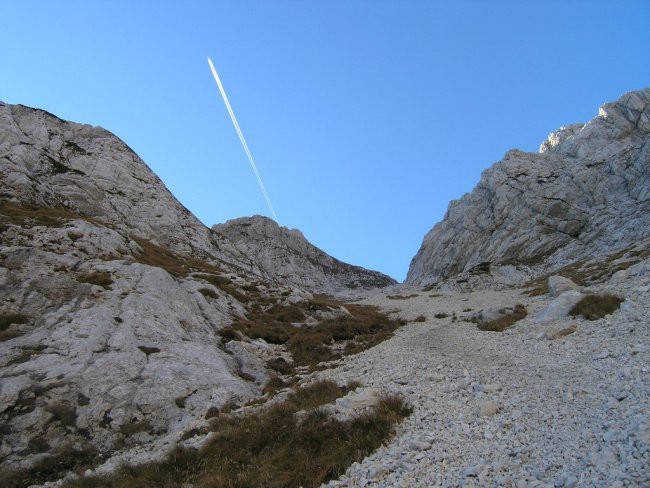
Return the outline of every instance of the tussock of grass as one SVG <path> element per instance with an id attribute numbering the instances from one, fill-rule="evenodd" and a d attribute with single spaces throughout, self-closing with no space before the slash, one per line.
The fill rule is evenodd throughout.
<path id="1" fill-rule="evenodd" d="M 51 403 L 46 406 L 45 410 L 52 415 L 52 421 L 56 421 L 60 423 L 65 426 L 76 426 L 77 416 L 75 407 L 64 403 L 57 403 Z"/>
<path id="2" fill-rule="evenodd" d="M 282 358 L 275 358 L 268 361 L 267 366 L 271 369 L 281 374 L 287 375 L 293 373 L 293 366 L 284 359 Z"/>
<path id="3" fill-rule="evenodd" d="M 575 316 L 581 315 L 588 320 L 596 320 L 617 311 L 624 299 L 615 295 L 609 294 L 590 294 L 581 299 L 570 311 L 570 315 Z"/>
<path id="4" fill-rule="evenodd" d="M 433 316 L 437 319 L 443 319 L 449 317 L 448 313 L 440 312 L 438 313 L 437 313 Z"/>
<path id="5" fill-rule="evenodd" d="M 512 311 L 497 319 L 485 322 L 479 321 L 478 326 L 479 330 L 486 331 L 502 332 L 527 316 L 527 310 L 523 305 L 517 304 Z"/>
<path id="6" fill-rule="evenodd" d="M 392 435 L 395 424 L 410 414 L 411 410 L 400 397 L 390 396 L 382 398 L 375 409 L 349 421 L 341 421 L 331 418 L 321 410 L 313 410 L 302 416 L 296 416 L 295 412 L 310 406 L 319 406 L 337 393 L 330 384 L 318 386 L 319 393 L 297 393 L 292 399 L 245 416 L 227 416 L 214 419 L 212 429 L 216 435 L 200 450 L 178 448 L 163 461 L 132 467 L 124 466 L 110 476 L 79 479 L 66 483 L 65 488 L 130 488 L 179 487 L 189 484 L 199 487 L 264 487 L 269 488 L 316 487 L 327 481 L 339 477 L 354 461 L 359 461 L 375 450 Z"/>
<path id="7" fill-rule="evenodd" d="M 393 300 L 404 300 L 417 297 L 420 295 L 416 294 L 406 295 L 401 295 L 397 294 L 399 295 L 387 295 L 387 298 Z"/>
<path id="8" fill-rule="evenodd" d="M 97 455 L 97 451 L 91 445 L 79 446 L 74 446 L 70 444 L 60 447 L 41 459 L 31 468 L 23 470 L 0 469 L 0 485 L 4 488 L 25 488 L 32 485 L 39 485 L 49 481 L 54 481 L 59 479 L 72 470 L 80 473 L 88 467 L 93 465 L 98 460 Z"/>
<path id="9" fill-rule="evenodd" d="M 114 283 L 109 272 L 103 271 L 98 271 L 82 275 L 77 277 L 77 281 L 81 283 L 87 283 L 97 285 L 102 287 L 105 289 L 111 289 L 110 285 Z"/>
<path id="10" fill-rule="evenodd" d="M 418 323 L 426 322 L 427 319 L 426 318 L 424 315 L 420 315 L 413 319 L 413 322 L 420 322 Z"/>
<path id="11" fill-rule="evenodd" d="M 212 299 L 217 299 L 218 297 L 217 293 L 212 289 L 208 288 L 200 288 L 198 291 L 205 297 L 214 298 Z"/>
<path id="12" fill-rule="evenodd" d="M 0 342 L 4 342 L 23 335 L 23 332 L 15 330 L 10 330 L 11 325 L 17 324 L 15 325 L 25 324 L 29 322 L 29 316 L 19 313 L 10 312 L 8 313 L 0 313 Z"/>

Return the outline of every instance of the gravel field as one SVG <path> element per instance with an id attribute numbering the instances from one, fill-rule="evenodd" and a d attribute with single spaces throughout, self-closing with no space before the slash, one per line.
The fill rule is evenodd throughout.
<path id="1" fill-rule="evenodd" d="M 343 477 L 325 486 L 402 486 L 406 487 L 457 486 L 554 487 L 593 486 L 650 486 L 649 334 L 650 275 L 646 273 L 615 283 L 610 283 L 584 292 L 610 292 L 626 297 L 619 311 L 595 321 L 570 317 L 540 324 L 535 315 L 553 299 L 549 296 L 528 297 L 522 290 L 486 291 L 442 294 L 403 288 L 400 296 L 419 295 L 406 299 L 388 299 L 389 293 L 374 295 L 364 300 L 409 321 L 423 314 L 427 321 L 408 323 L 391 339 L 371 349 L 342 361 L 336 368 L 319 374 L 340 381 L 359 380 L 365 387 L 402 393 L 414 407 L 413 415 L 400 425 L 393 441 L 359 463 L 352 465 Z M 463 320 L 479 310 L 524 304 L 529 315 L 504 332 L 482 332 L 474 324 Z M 556 332 L 574 325 L 576 331 L 558 338 Z M 448 317 L 434 318 L 444 312 Z"/>

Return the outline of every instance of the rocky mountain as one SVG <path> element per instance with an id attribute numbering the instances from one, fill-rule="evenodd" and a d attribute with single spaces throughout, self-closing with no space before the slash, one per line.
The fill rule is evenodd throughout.
<path id="1" fill-rule="evenodd" d="M 311 291 L 343 290 L 346 285 L 368 287 L 391 282 L 387 277 L 338 262 L 297 237 L 299 232 L 253 226 L 261 242 L 244 245 L 229 231 L 237 227 L 228 223 L 213 233 L 175 199 L 162 182 L 126 144 L 103 128 L 67 122 L 43 111 L 0 102 L 0 465 L 28 466 L 45 453 L 61 453 L 69 445 L 78 452 L 116 452 L 156 441 L 158 448 L 173 446 L 180 433 L 204 422 L 206 414 L 226 404 L 243 403 L 260 396 L 271 374 L 266 362 L 284 352 L 281 346 L 254 339 L 225 340 L 220 336 L 238 321 L 250 322 L 270 310 L 283 321 L 286 307 L 302 306 L 291 318 L 317 321 L 345 313 L 324 303 L 310 311 Z M 151 454 L 146 449 L 137 454 L 141 460 Z M 247 252 L 259 254 L 253 259 Z"/>
<path id="2" fill-rule="evenodd" d="M 260 274 L 265 280 L 275 280 L 304 289 L 332 293 L 349 290 L 385 287 L 396 284 L 395 280 L 383 274 L 341 262 L 309 243 L 299 230 L 279 226 L 274 220 L 261 216 L 236 219 L 211 227 L 215 234 L 222 236 L 221 248 L 236 256 L 240 262 L 248 262 L 248 269 Z"/>
<path id="3" fill-rule="evenodd" d="M 517 268 L 544 262 L 546 271 L 563 266 L 573 261 L 623 248 L 650 236 L 650 88 L 627 93 L 617 101 L 602 106 L 597 117 L 585 124 L 572 124 L 553 132 L 541 146 L 539 153 L 528 153 L 517 150 L 510 150 L 502 160 L 483 172 L 480 181 L 471 193 L 451 202 L 445 216 L 425 237 L 421 247 L 411 263 L 406 281 L 410 285 L 431 284 L 473 269 L 501 265 L 511 265 L 510 274 L 518 272 Z"/>

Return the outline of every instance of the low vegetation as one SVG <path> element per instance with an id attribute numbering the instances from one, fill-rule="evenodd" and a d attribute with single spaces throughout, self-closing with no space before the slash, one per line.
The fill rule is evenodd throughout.
<path id="1" fill-rule="evenodd" d="M 413 319 L 413 322 L 417 322 L 419 323 L 426 322 L 427 319 L 426 318 L 424 315 L 420 315 Z"/>
<path id="2" fill-rule="evenodd" d="M 575 316 L 581 315 L 588 320 L 596 320 L 610 314 L 619 309 L 620 305 L 624 300 L 620 297 L 610 294 L 590 294 L 581 299 L 570 311 L 570 315 Z"/>
<path id="3" fill-rule="evenodd" d="M 443 319 L 448 317 L 450 316 L 446 313 L 444 312 L 440 312 L 438 313 L 437 313 L 433 316 L 437 319 Z"/>
<path id="4" fill-rule="evenodd" d="M 387 295 L 387 298 L 393 300 L 405 300 L 417 297 L 420 295 L 416 294 L 406 295 L 402 295 L 396 294 L 398 295 Z"/>
<path id="5" fill-rule="evenodd" d="M 397 423 L 412 411 L 398 396 L 384 396 L 374 409 L 350 420 L 342 421 L 330 417 L 318 407 L 343 395 L 349 389 L 325 381 L 295 390 L 286 401 L 256 411 L 247 415 L 220 415 L 211 419 L 211 429 L 215 435 L 201 449 L 177 448 L 163 461 L 137 466 L 123 466 L 110 476 L 81 478 L 64 484 L 65 488 L 123 488 L 136 487 L 141 488 L 194 486 L 209 487 L 265 487 L 269 488 L 292 487 L 311 488 L 338 477 L 354 462 L 358 462 L 390 438 Z M 306 409 L 312 409 L 301 416 L 295 413 Z"/>
<path id="6" fill-rule="evenodd" d="M 56 449 L 41 458 L 30 468 L 22 470 L 17 470 L 5 468 L 0 470 L 0 485 L 4 488 L 25 488 L 32 485 L 40 485 L 48 481 L 58 480 L 69 472 L 76 472 L 80 474 L 86 469 L 96 464 L 99 460 L 97 451 L 91 445 L 79 445 L 67 444 Z"/>
<path id="7" fill-rule="evenodd" d="M 275 305 L 266 310 L 255 308 L 249 313 L 247 319 L 240 320 L 233 325 L 233 329 L 250 338 L 255 339 L 261 338 L 272 344 L 285 345 L 292 357 L 294 366 L 314 366 L 321 362 L 337 359 L 343 355 L 353 354 L 373 346 L 389 338 L 398 327 L 404 325 L 404 321 L 391 319 L 379 311 L 378 307 L 346 303 L 347 314 L 342 313 L 339 317 L 324 320 L 312 326 L 297 326 L 291 325 L 305 320 L 307 311 L 328 310 L 339 307 L 342 303 L 331 299 L 319 297 L 309 303 L 285 306 Z M 288 368 L 283 365 L 284 372 L 274 368 L 283 374 L 288 374 Z"/>
<path id="8" fill-rule="evenodd" d="M 18 325 L 29 323 L 29 316 L 21 313 L 11 312 L 0 313 L 0 342 L 6 341 L 22 335 L 22 332 L 15 330 L 11 330 L 11 326 L 15 324 Z"/>
<path id="9" fill-rule="evenodd" d="M 81 283 L 87 283 L 100 286 L 104 288 L 109 290 L 111 289 L 110 285 L 113 284 L 113 281 L 110 273 L 105 271 L 97 271 L 82 275 L 77 277 L 77 281 Z"/>
<path id="10" fill-rule="evenodd" d="M 7 201 L 0 200 L 0 223 L 16 225 L 27 228 L 36 226 L 61 227 L 71 220 L 81 219 L 86 220 L 91 220 L 69 209 L 60 207 L 51 208 L 47 207 L 31 206 L 18 206 Z"/>
<path id="11" fill-rule="evenodd" d="M 477 325 L 480 330 L 485 331 L 502 332 L 527 316 L 527 310 L 523 305 L 517 304 L 512 310 L 508 312 L 504 309 L 500 310 L 500 312 L 505 314 L 499 318 L 489 321 L 478 321 Z"/>
<path id="12" fill-rule="evenodd" d="M 624 270 L 644 259 L 650 256 L 650 249 L 638 249 L 631 247 L 620 250 L 620 251 L 603 257 L 597 261 L 578 261 L 570 264 L 554 272 L 553 274 L 562 276 L 572 280 L 572 281 L 581 286 L 589 286 L 603 282 L 609 279 L 617 271 Z M 537 296 L 544 295 L 549 293 L 548 282 L 549 275 L 545 275 L 528 283 L 528 291 L 526 292 L 528 296 Z"/>

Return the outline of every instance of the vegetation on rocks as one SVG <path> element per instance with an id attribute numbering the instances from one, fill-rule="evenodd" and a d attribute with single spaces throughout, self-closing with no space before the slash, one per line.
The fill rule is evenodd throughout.
<path id="1" fill-rule="evenodd" d="M 517 304 L 513 309 L 502 316 L 496 319 L 488 321 L 478 321 L 477 327 L 478 325 L 479 330 L 486 331 L 502 332 L 527 316 L 527 310 L 523 305 Z"/>
<path id="2" fill-rule="evenodd" d="M 66 488 L 132 487 L 145 488 L 193 486 L 216 487 L 315 487 L 342 474 L 350 464 L 363 458 L 376 449 L 392 435 L 395 425 L 412 411 L 398 396 L 386 396 L 380 399 L 375 408 L 352 419 L 343 421 L 332 418 L 318 407 L 344 395 L 349 389 L 328 381 L 322 381 L 296 390 L 283 402 L 243 415 L 220 415 L 211 419 L 211 430 L 216 434 L 201 449 L 177 448 L 163 461 L 134 466 L 124 466 L 108 476 L 82 478 L 65 483 Z M 304 415 L 295 414 L 307 409 Z"/>

